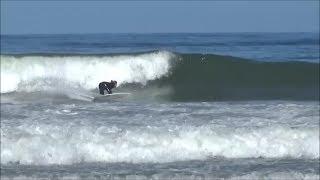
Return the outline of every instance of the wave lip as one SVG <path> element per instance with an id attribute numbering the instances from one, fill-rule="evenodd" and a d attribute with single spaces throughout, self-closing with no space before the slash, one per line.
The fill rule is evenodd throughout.
<path id="1" fill-rule="evenodd" d="M 29 92 L 45 90 L 52 88 L 71 88 L 69 87 L 76 88 L 92 89 L 96 88 L 98 83 L 102 81 L 108 81 L 112 79 L 117 80 L 120 85 L 126 83 L 135 83 L 146 84 L 148 80 L 153 80 L 161 77 L 167 74 L 170 68 L 170 59 L 174 56 L 173 53 L 162 51 L 144 54 L 109 56 L 93 56 L 95 55 L 87 56 L 85 55 L 63 56 L 6 56 L 8 55 L 1 56 L 1 93 L 5 93 L 17 91 L 25 91 Z"/>
<path id="2" fill-rule="evenodd" d="M 84 162 L 105 162 L 110 163 L 119 162 L 142 163 L 154 162 L 159 163 L 190 160 L 203 160 L 212 157 L 237 158 L 302 158 L 319 159 L 319 130 L 316 128 L 295 129 L 284 127 L 272 127 L 256 129 L 238 129 L 232 132 L 227 129 L 217 129 L 210 127 L 192 127 L 188 126 L 175 129 L 168 129 L 147 127 L 143 129 L 127 130 L 114 127 L 53 127 L 49 125 L 32 125 L 30 126 L 22 126 L 15 129 L 1 131 L 1 163 L 5 164 L 14 163 L 36 165 L 59 164 L 70 164 Z"/>

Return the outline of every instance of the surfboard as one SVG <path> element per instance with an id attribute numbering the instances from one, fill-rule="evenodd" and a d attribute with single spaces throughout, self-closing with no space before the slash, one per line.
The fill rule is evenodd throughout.
<path id="1" fill-rule="evenodd" d="M 94 97 L 93 101 L 107 101 L 117 99 L 124 98 L 130 95 L 131 95 L 131 93 L 121 92 L 117 93 L 113 93 L 111 94 L 99 95 Z"/>

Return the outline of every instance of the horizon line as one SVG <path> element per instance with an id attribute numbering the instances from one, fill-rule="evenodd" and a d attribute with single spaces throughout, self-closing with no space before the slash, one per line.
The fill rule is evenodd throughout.
<path id="1" fill-rule="evenodd" d="M 239 31 L 219 32 L 93 32 L 83 33 L 79 32 L 67 33 L 0 33 L 1 36 L 4 36 L 9 35 L 7 36 L 14 35 L 18 35 L 16 36 L 23 35 L 88 35 L 107 34 L 150 34 L 148 35 L 153 34 L 223 34 L 242 33 L 319 33 L 319 30 L 315 31 L 295 31 L 297 32 L 291 31 L 268 31 L 264 32 L 260 31 L 259 32 L 255 31 Z"/>

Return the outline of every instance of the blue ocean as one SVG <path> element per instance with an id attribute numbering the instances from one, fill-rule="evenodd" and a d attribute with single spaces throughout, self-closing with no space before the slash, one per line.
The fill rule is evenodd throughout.
<path id="1" fill-rule="evenodd" d="M 1 35 L 1 179 L 153 179 L 187 179 L 319 179 L 319 42 L 319 33 L 156 33 L 154 34 L 80 34 L 34 35 Z M 119 86 L 113 89 L 114 96 L 100 97 L 98 87 L 99 82 L 116 80 Z"/>

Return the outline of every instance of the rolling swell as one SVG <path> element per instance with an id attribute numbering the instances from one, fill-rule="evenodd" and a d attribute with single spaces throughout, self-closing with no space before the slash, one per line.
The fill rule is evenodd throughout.
<path id="1" fill-rule="evenodd" d="M 13 55 L 1 55 L 1 93 L 49 91 L 59 91 L 69 89 L 77 92 L 79 88 L 89 91 L 94 91 L 99 82 L 112 79 L 116 79 L 120 85 L 119 91 L 137 92 L 137 99 L 155 95 L 161 99 L 168 99 L 172 101 L 213 101 L 236 100 L 319 100 L 319 63 L 301 62 L 261 62 L 228 56 L 195 54 L 180 54 L 163 51 L 155 51 L 153 52 L 126 54 L 107 54 L 91 55 L 69 54 L 65 55 L 49 54 Z"/>
<path id="2" fill-rule="evenodd" d="M 163 86 L 170 85 L 173 90 L 170 99 L 177 101 L 197 101 L 220 100 L 267 100 L 271 99 L 286 100 L 315 100 L 319 99 L 319 63 L 297 62 L 260 62 L 226 56 L 191 54 L 181 54 L 176 62 L 171 72 L 170 76 L 165 77 L 160 80 L 152 82 Z"/>

